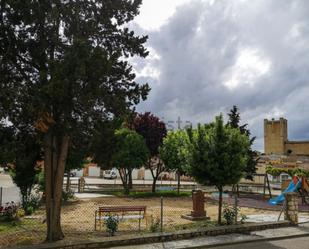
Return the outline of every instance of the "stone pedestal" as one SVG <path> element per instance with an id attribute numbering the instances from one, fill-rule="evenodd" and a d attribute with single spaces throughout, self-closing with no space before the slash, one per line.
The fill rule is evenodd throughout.
<path id="1" fill-rule="evenodd" d="M 193 191 L 192 196 L 193 205 L 193 209 L 190 214 L 180 216 L 183 217 L 181 218 L 192 220 L 203 220 L 208 219 L 210 218 L 206 217 L 206 212 L 204 206 L 204 194 L 202 190 L 195 190 L 197 191 Z"/>
<path id="2" fill-rule="evenodd" d="M 287 220 L 291 222 L 293 224 L 298 224 L 298 198 L 297 194 L 293 192 L 290 192 L 285 194 L 286 203 L 284 215 L 285 220 Z"/>

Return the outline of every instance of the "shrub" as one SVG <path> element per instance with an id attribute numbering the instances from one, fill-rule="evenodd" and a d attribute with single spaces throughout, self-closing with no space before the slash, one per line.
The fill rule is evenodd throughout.
<path id="1" fill-rule="evenodd" d="M 28 201 L 24 203 L 23 204 L 23 208 L 25 212 L 25 215 L 30 215 L 34 213 L 40 206 L 41 202 L 41 198 L 39 194 L 33 195 L 35 194 L 31 194 Z"/>
<path id="2" fill-rule="evenodd" d="M 20 218 L 25 216 L 25 212 L 24 209 L 20 208 L 17 210 L 17 217 Z"/>
<path id="3" fill-rule="evenodd" d="M 4 205 L 5 206 L 0 206 L 0 221 L 9 222 L 13 221 L 18 220 L 19 217 L 17 216 L 18 206 L 13 202 L 9 202 Z"/>
<path id="4" fill-rule="evenodd" d="M 68 191 L 63 191 L 62 194 L 62 199 L 65 203 L 66 202 L 70 200 L 74 199 L 75 196 L 73 191 L 69 189 Z"/>
<path id="5" fill-rule="evenodd" d="M 152 232 L 158 232 L 160 228 L 160 223 L 161 223 L 159 218 L 154 219 L 151 215 L 150 228 L 148 229 Z"/>
<path id="6" fill-rule="evenodd" d="M 111 215 L 105 220 L 106 230 L 110 235 L 111 236 L 113 236 L 118 229 L 119 219 L 117 215 Z"/>
<path id="7" fill-rule="evenodd" d="M 224 204 L 223 216 L 225 220 L 227 225 L 230 225 L 235 224 L 236 217 L 237 213 L 239 214 L 240 218 L 240 223 L 242 223 L 243 224 L 247 218 L 247 216 L 243 214 L 240 213 L 240 208 L 238 207 L 236 208 L 231 206 L 225 205 Z"/>
<path id="8" fill-rule="evenodd" d="M 223 216 L 226 221 L 227 225 L 230 225 L 235 224 L 235 220 L 237 213 L 238 211 L 239 213 L 239 208 L 232 207 L 227 205 L 224 205 L 223 214 Z"/>
<path id="9" fill-rule="evenodd" d="M 241 217 L 240 222 L 243 224 L 248 217 L 244 214 L 240 214 Z"/>

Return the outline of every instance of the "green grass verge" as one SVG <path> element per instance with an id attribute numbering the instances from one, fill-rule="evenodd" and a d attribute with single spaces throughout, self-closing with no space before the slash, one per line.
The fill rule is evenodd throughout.
<path id="1" fill-rule="evenodd" d="M 108 194 L 114 195 L 118 197 L 125 197 L 140 198 L 162 197 L 187 197 L 191 196 L 191 192 L 187 191 L 181 191 L 179 194 L 175 191 L 165 190 L 161 190 L 163 191 L 158 191 L 154 193 L 152 192 L 143 192 L 133 191 L 128 194 L 130 195 L 126 195 L 122 192 L 116 191 L 118 192 L 111 192 Z"/>
<path id="2" fill-rule="evenodd" d="M 40 221 L 35 219 L 26 219 L 26 218 L 19 221 L 5 222 L 1 222 L 0 225 L 0 231 L 2 234 L 5 233 L 9 233 L 14 231 L 31 229 L 39 231 L 44 231 L 46 227 L 46 224 L 44 224 Z"/>
<path id="3" fill-rule="evenodd" d="M 206 221 L 195 221 L 191 223 L 184 224 L 178 225 L 176 225 L 172 227 L 166 228 L 167 231 L 175 231 L 184 230 L 199 229 L 211 227 L 215 227 L 218 226 L 217 222 L 208 220 Z"/>

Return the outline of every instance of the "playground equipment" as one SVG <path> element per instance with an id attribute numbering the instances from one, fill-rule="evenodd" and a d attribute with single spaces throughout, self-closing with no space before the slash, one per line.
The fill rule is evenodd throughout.
<path id="1" fill-rule="evenodd" d="M 234 186 L 233 186 L 232 190 L 235 194 L 236 191 L 238 197 L 240 197 L 240 190 L 242 190 L 244 192 L 248 192 L 248 189 L 251 189 L 256 188 L 256 193 L 260 193 L 262 187 L 263 194 L 263 198 L 266 199 L 267 198 L 267 194 L 271 199 L 272 197 L 272 196 L 270 184 L 268 176 L 268 174 L 257 174 L 257 173 L 252 175 L 256 182 L 262 182 L 260 183 L 254 183 L 255 181 L 252 183 L 253 182 L 245 183 L 240 183 Z M 268 194 L 267 193 L 265 192 L 268 192 Z"/>
<path id="2" fill-rule="evenodd" d="M 285 199 L 284 194 L 290 192 L 297 192 L 300 194 L 303 203 L 307 203 L 306 198 L 306 196 L 309 196 L 309 185 L 307 180 L 304 176 L 300 178 L 296 176 L 294 176 L 293 179 L 285 190 L 278 196 L 274 198 L 270 199 L 268 203 L 272 205 L 276 205 L 282 203 Z"/>

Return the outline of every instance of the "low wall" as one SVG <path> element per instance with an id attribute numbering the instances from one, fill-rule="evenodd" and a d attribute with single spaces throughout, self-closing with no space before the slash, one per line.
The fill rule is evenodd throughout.
<path id="1" fill-rule="evenodd" d="M 280 221 L 282 222 L 268 223 L 248 224 L 236 225 L 224 226 L 212 228 L 206 228 L 199 230 L 195 230 L 179 231 L 171 233 L 159 233 L 147 234 L 135 236 L 128 236 L 106 237 L 90 242 L 76 242 L 72 243 L 58 242 L 47 244 L 43 244 L 32 246 L 31 249 L 82 249 L 86 248 L 88 249 L 92 248 L 93 249 L 106 248 L 118 246 L 134 245 L 141 244 L 162 242 L 174 240 L 188 239 L 196 237 L 205 236 L 214 236 L 235 233 L 245 233 L 253 231 L 269 229 L 277 228 L 282 227 L 286 227 L 291 225 L 291 223 L 287 221 Z M 30 248 L 29 247 L 15 247 L 11 249 L 21 249 Z"/>

